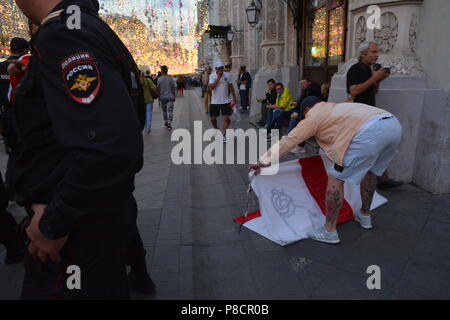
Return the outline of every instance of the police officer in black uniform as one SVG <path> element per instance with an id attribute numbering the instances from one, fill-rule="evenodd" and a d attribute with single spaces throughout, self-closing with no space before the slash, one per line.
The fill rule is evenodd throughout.
<path id="1" fill-rule="evenodd" d="M 1 120 L 2 133 L 6 151 L 10 154 L 16 146 L 15 136 L 12 123 L 12 107 L 8 99 L 8 95 L 10 86 L 10 76 L 7 69 L 10 62 L 18 59 L 23 54 L 29 50 L 29 42 L 22 38 L 13 38 L 10 43 L 10 50 L 12 55 L 6 60 L 0 63 L 0 98 Z M 24 250 L 23 245 L 18 236 L 17 224 L 15 219 L 7 210 L 12 195 L 7 193 L 2 176 L 0 175 L 0 244 L 4 244 L 7 250 L 5 260 L 5 264 L 14 264 L 22 261 Z M 8 169 L 10 169 L 11 158 L 9 158 Z"/>
<path id="2" fill-rule="evenodd" d="M 15 109 L 16 127 L 23 146 L 15 168 L 16 199 L 33 217 L 27 233 L 31 241 L 25 261 L 25 276 L 22 293 L 23 299 L 129 299 L 129 285 L 126 273 L 127 252 L 146 254 L 138 247 L 140 238 L 136 226 L 137 205 L 133 195 L 135 174 L 143 167 L 142 127 L 145 109 L 137 67 L 131 55 L 117 36 L 98 16 L 98 2 L 89 0 L 15 0 L 19 7 L 35 23 L 40 24 L 40 29 L 33 39 L 33 54 L 27 75 L 15 90 Z M 72 16 L 66 11 L 70 5 L 77 5 L 81 10 L 81 29 L 69 29 L 67 22 Z"/>
<path id="3" fill-rule="evenodd" d="M 10 76 L 7 69 L 9 64 L 13 61 L 18 60 L 23 55 L 29 52 L 30 48 L 29 42 L 23 38 L 15 37 L 10 41 L 10 48 L 11 56 L 4 61 L 0 63 L 0 98 L 1 116 L 2 134 L 4 139 L 6 152 L 10 154 L 12 150 L 17 144 L 12 122 L 12 106 L 8 98 L 10 87 Z"/>

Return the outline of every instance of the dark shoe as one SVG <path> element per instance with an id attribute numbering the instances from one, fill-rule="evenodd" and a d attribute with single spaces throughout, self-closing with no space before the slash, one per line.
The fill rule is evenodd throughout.
<path id="1" fill-rule="evenodd" d="M 395 188 L 397 188 L 403 185 L 404 183 L 399 181 L 395 181 L 395 180 L 390 179 L 386 181 L 378 183 L 378 189 L 383 190 Z"/>
<path id="2" fill-rule="evenodd" d="M 164 125 L 167 127 L 168 127 L 169 123 L 168 125 L 168 121 L 167 123 L 166 121 Z"/>
<path id="3" fill-rule="evenodd" d="M 128 277 L 130 288 L 143 294 L 149 295 L 154 293 L 156 287 L 150 276 L 147 273 L 143 276 L 137 276 L 130 272 L 128 275 Z"/>
<path id="4" fill-rule="evenodd" d="M 168 130 L 172 130 L 172 127 L 170 123 L 167 125 Z"/>
<path id="5" fill-rule="evenodd" d="M 15 250 L 8 250 L 5 259 L 5 264 L 7 265 L 11 265 L 21 263 L 23 260 L 25 249 L 23 248 Z"/>
<path id="6" fill-rule="evenodd" d="M 262 121 L 260 121 L 256 123 L 259 127 L 265 127 L 266 125 L 266 123 Z"/>

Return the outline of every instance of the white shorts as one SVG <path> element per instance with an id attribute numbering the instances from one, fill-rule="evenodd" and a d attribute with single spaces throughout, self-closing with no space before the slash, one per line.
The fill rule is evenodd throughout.
<path id="1" fill-rule="evenodd" d="M 402 127 L 397 118 L 393 116 L 392 118 L 379 120 L 375 122 L 363 133 L 354 138 L 344 156 L 344 170 L 340 172 L 333 168 L 329 172 L 332 176 L 338 179 L 352 184 L 359 185 L 365 176 L 369 171 L 378 176 L 382 176 L 389 166 L 392 161 L 398 153 L 398 147 L 401 141 L 402 135 Z"/>

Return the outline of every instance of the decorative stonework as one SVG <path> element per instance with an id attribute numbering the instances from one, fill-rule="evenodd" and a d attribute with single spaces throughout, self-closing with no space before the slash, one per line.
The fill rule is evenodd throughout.
<path id="1" fill-rule="evenodd" d="M 275 0 L 269 0 L 268 4 L 267 13 L 267 22 L 266 31 L 267 39 L 271 40 L 275 40 L 277 37 L 277 13 L 276 15 L 277 9 L 276 10 L 277 1 Z"/>
<path id="2" fill-rule="evenodd" d="M 381 15 L 381 29 L 375 29 L 374 34 L 374 40 L 379 44 L 380 52 L 384 54 L 391 52 L 397 42 L 398 36 L 398 20 L 394 13 L 390 12 L 386 12 Z"/>
<path id="3" fill-rule="evenodd" d="M 423 72 L 423 70 L 418 59 L 411 57 L 407 57 L 401 56 L 399 57 L 380 57 L 378 62 L 385 67 L 391 68 L 391 74 L 407 75 L 418 74 Z"/>
<path id="4" fill-rule="evenodd" d="M 415 14 L 413 14 L 411 21 L 409 32 L 409 42 L 412 53 L 416 53 L 417 47 L 417 34 L 418 16 Z"/>
<path id="5" fill-rule="evenodd" d="M 391 75 L 414 75 L 423 73 L 423 70 L 418 59 L 414 57 L 408 57 L 400 56 L 396 57 L 388 56 L 380 56 L 380 57 L 377 63 L 379 63 L 384 67 L 391 68 Z M 357 58 L 353 58 L 348 61 L 340 67 L 337 73 L 341 75 L 345 75 L 352 66 L 358 62 Z"/>
<path id="6" fill-rule="evenodd" d="M 270 67 L 271 66 L 275 65 L 276 56 L 275 54 L 275 50 L 272 48 L 271 47 L 268 51 L 267 56 L 267 63 Z"/>
<path id="7" fill-rule="evenodd" d="M 280 40 L 284 40 L 285 34 L 285 17 L 283 8 L 284 4 L 283 3 L 281 8 L 278 8 L 279 12 L 279 16 L 277 20 L 278 20 L 279 25 L 278 34 L 278 39 Z"/>
<path id="8" fill-rule="evenodd" d="M 239 43 L 239 38 L 240 38 L 238 33 L 235 33 L 233 42 L 232 43 L 233 54 L 237 54 L 238 47 Z"/>
<path id="9" fill-rule="evenodd" d="M 367 25 L 366 20 L 364 16 L 360 16 L 356 24 L 355 31 L 355 51 L 357 51 L 360 45 L 367 40 Z"/>

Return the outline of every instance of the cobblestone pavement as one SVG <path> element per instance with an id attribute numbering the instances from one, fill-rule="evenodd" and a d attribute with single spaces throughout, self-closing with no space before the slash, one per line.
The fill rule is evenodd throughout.
<path id="1" fill-rule="evenodd" d="M 155 105 L 154 131 L 145 138 L 145 166 L 136 179 L 136 196 L 139 206 L 139 226 L 148 254 L 147 258 L 152 277 L 157 285 L 157 293 L 153 296 L 132 295 L 134 299 L 401 299 L 450 299 L 450 196 L 433 196 L 410 184 L 383 194 L 390 202 L 375 212 L 373 230 L 365 231 L 351 221 L 339 227 L 342 244 L 336 247 L 305 240 L 283 248 L 246 229 L 239 233 L 232 219 L 244 212 L 246 204 L 247 165 L 173 165 L 170 158 L 171 150 L 175 143 L 170 141 L 171 134 L 163 127 L 161 111 Z M 211 127 L 203 110 L 199 90 L 188 90 L 185 97 L 177 99 L 174 128 L 184 128 L 192 132 L 194 120 L 202 121 L 204 129 Z M 23 269 L 22 265 L 8 266 L 3 265 L 4 250 L 0 247 L 0 299 L 18 299 Z M 370 264 L 380 266 L 382 274 L 382 290 L 367 290 L 367 268 Z M 234 126 L 246 129 L 250 126 L 246 117 Z M 0 153 L 0 168 L 4 171 L 6 156 Z M 12 207 L 17 219 L 24 214 L 20 208 Z"/>

